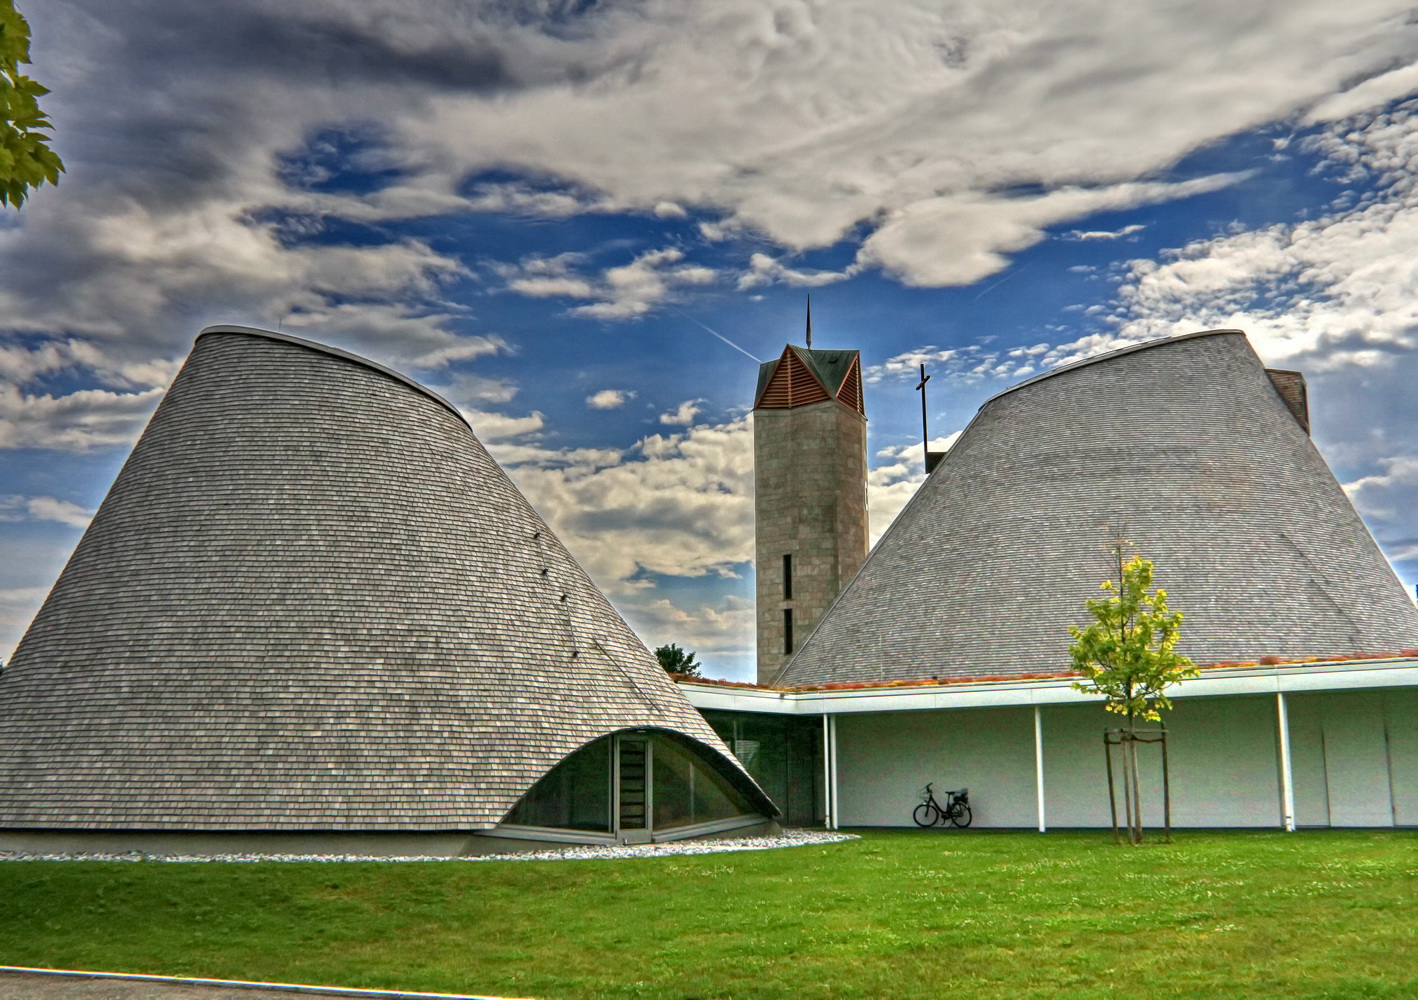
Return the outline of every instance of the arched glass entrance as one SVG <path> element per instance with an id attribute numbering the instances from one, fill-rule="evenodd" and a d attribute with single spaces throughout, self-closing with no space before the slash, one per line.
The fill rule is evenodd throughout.
<path id="1" fill-rule="evenodd" d="M 735 782 L 729 767 L 716 767 L 708 754 L 690 741 L 666 732 L 642 730 L 614 734 L 594 741 L 564 759 L 531 788 L 490 835 L 532 839 L 589 842 L 646 843 L 706 835 L 763 823 L 777 814 L 771 803 L 747 782 Z"/>

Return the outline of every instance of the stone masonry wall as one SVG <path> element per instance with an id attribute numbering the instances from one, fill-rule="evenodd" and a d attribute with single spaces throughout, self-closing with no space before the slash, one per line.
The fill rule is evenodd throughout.
<path id="1" fill-rule="evenodd" d="M 789 659 L 784 646 L 784 610 L 793 610 L 794 651 L 800 647 L 866 557 L 868 548 L 866 418 L 834 400 L 800 408 L 755 410 L 756 542 L 758 682 L 771 683 Z M 783 555 L 792 555 L 792 598 L 785 598 Z"/>

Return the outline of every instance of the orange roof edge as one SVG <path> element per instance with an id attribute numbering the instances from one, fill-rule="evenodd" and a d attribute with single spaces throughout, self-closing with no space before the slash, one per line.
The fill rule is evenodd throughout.
<path id="1" fill-rule="evenodd" d="M 1024 680 L 1064 679 L 1083 676 L 1072 670 L 1059 672 L 967 677 L 933 677 L 905 680 L 843 682 L 793 687 L 779 687 L 672 673 L 670 678 L 679 683 L 692 683 L 719 687 L 740 688 L 791 693 L 816 691 L 884 689 L 906 687 L 927 687 L 969 684 L 1018 682 Z M 1225 661 L 1195 665 L 1202 670 L 1229 669 L 1248 667 L 1298 665 L 1384 659 L 1418 659 L 1418 649 L 1406 649 L 1395 652 L 1355 652 L 1349 654 L 1288 659 L 1275 656 L 1264 656 L 1255 661 Z"/>

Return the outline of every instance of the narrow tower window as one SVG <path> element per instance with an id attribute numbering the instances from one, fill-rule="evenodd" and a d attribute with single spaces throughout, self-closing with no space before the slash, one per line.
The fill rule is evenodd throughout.
<path id="1" fill-rule="evenodd" d="M 793 596 L 792 575 L 792 558 L 791 554 L 783 554 L 783 600 L 791 600 Z"/>
<path id="2" fill-rule="evenodd" d="M 784 654 L 791 654 L 794 648 L 793 637 L 793 610 L 790 608 L 783 611 L 784 621 Z"/>

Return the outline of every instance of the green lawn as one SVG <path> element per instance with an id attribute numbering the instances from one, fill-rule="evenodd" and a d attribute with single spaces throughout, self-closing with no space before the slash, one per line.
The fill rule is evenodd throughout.
<path id="1" fill-rule="evenodd" d="M 861 841 L 772 851 L 610 862 L 331 864 L 0 863 L 0 934 L 5 964 L 558 998 L 1130 998 L 1418 998 L 1418 834 L 1406 832 L 1181 833 L 1173 845 L 1114 847 L 1107 833 L 867 832 Z"/>

